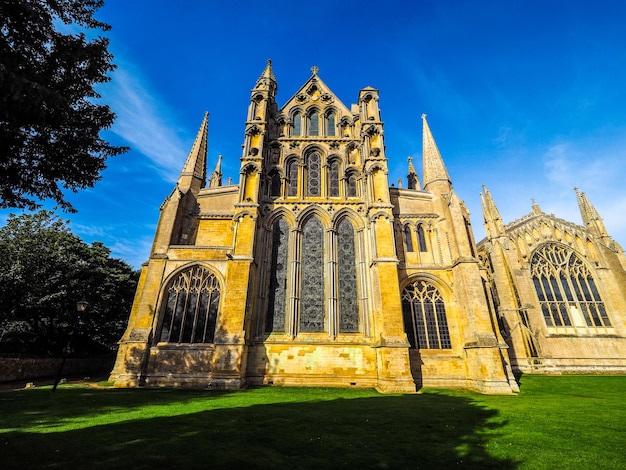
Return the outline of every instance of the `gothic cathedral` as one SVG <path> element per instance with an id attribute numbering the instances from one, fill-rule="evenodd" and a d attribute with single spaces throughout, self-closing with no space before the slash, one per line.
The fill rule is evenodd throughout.
<path id="1" fill-rule="evenodd" d="M 269 61 L 252 91 L 247 117 L 238 184 L 222 184 L 221 157 L 207 183 L 206 169 L 208 124 L 206 115 L 174 189 L 163 203 L 150 257 L 143 267 L 128 327 L 121 341 L 111 380 L 118 386 L 179 386 L 231 389 L 263 384 L 315 386 L 374 387 L 382 392 L 414 392 L 423 386 L 467 388 L 487 393 L 511 393 L 518 390 L 511 366 L 523 371 L 560 362 L 545 362 L 545 353 L 553 348 L 532 332 L 542 320 L 546 334 L 559 337 L 585 330 L 584 338 L 598 337 L 606 355 L 615 358 L 605 364 L 626 371 L 623 316 L 611 319 L 613 308 L 624 313 L 626 262 L 620 247 L 598 248 L 606 239 L 585 236 L 583 227 L 568 232 L 563 222 L 536 212 L 538 220 L 530 219 L 541 235 L 545 225 L 558 240 L 539 238 L 518 246 L 516 236 L 525 237 L 524 229 L 517 226 L 510 233 L 503 227 L 487 189 L 483 200 L 489 236 L 479 247 L 474 241 L 467 209 L 456 194 L 424 115 L 422 183 L 409 159 L 407 188 L 390 187 L 377 90 L 368 86 L 359 92 L 357 104 L 346 107 L 312 69 L 312 76 L 280 109 L 275 100 L 277 83 Z M 559 256 L 561 273 L 582 279 L 577 292 L 567 281 L 560 281 L 559 300 L 547 281 L 553 275 L 546 266 Z M 596 283 L 594 273 L 603 269 L 620 271 L 616 276 L 603 272 Z M 602 288 L 600 281 L 610 278 L 613 287 Z M 554 351 L 567 340 L 555 340 Z M 603 303 L 602 295 L 616 298 Z M 611 337 L 612 347 L 601 342 Z"/>

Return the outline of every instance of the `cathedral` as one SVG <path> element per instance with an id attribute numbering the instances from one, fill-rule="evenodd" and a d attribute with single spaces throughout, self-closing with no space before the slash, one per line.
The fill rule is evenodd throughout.
<path id="1" fill-rule="evenodd" d="M 251 92 L 244 134 L 238 184 L 222 184 L 221 157 L 207 179 L 208 117 L 204 119 L 174 189 L 164 200 L 149 259 L 143 266 L 135 299 L 110 380 L 118 387 L 157 386 L 239 389 L 251 385 L 373 387 L 384 393 L 414 393 L 422 387 L 466 388 L 486 393 L 510 394 L 519 390 L 514 373 L 551 372 L 626 373 L 626 259 L 621 248 L 609 237 L 598 215 L 583 193 L 578 193 L 584 228 L 543 213 L 535 203 L 531 215 L 504 226 L 490 192 L 483 189 L 483 210 L 488 237 L 476 245 L 467 208 L 457 195 L 424 115 L 421 181 L 410 158 L 406 188 L 390 186 L 378 90 L 368 86 L 359 91 L 356 104 L 346 106 L 319 77 L 317 69 L 281 108 L 276 102 L 277 82 L 269 61 Z"/>

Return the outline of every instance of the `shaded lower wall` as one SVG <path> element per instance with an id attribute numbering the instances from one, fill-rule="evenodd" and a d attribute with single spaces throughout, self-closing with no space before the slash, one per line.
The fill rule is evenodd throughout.
<path id="1" fill-rule="evenodd" d="M 62 358 L 46 357 L 38 357 L 0 356 L 0 382 L 4 382 L 36 378 L 55 377 L 61 364 Z M 86 375 L 100 373 L 108 373 L 113 366 L 115 359 L 115 355 L 109 355 L 105 356 L 73 358 L 68 356 L 63 367 L 63 376 L 82 375 Z"/>

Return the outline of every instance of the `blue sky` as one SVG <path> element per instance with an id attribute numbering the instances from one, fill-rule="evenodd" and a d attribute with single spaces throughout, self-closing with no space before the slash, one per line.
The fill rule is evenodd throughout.
<path id="1" fill-rule="evenodd" d="M 103 102 L 109 103 L 119 118 L 106 135 L 111 142 L 132 147 L 131 152 L 110 160 L 101 180 L 94 188 L 67 196 L 79 213 L 65 215 L 75 233 L 88 242 L 100 240 L 136 268 L 147 258 L 159 215 L 158 208 L 171 189 L 186 158 L 205 111 L 209 111 L 209 173 L 222 153 L 224 178 L 238 179 L 240 153 L 250 90 L 270 57 L 278 82 L 279 107 L 309 78 L 311 65 L 319 66 L 319 76 L 347 106 L 356 101 L 359 89 L 369 85 L 379 89 L 391 183 L 407 175 L 407 156 L 413 156 L 421 177 L 421 114 L 425 112 L 455 188 L 470 210 L 477 240 L 484 236 L 479 194 L 484 183 L 491 192 L 506 224 L 530 212 L 533 197 L 545 212 L 581 224 L 573 187 L 585 192 L 603 217 L 610 233 L 621 245 L 626 245 L 626 48 L 626 1 L 529 1 L 451 0 L 328 2 L 255 2 L 107 0 L 97 17 L 113 26 L 108 35 L 117 66 L 110 83 L 100 88 Z"/>

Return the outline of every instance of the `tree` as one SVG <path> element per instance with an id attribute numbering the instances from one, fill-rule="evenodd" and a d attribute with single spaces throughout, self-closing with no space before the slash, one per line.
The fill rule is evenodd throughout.
<path id="1" fill-rule="evenodd" d="M 103 0 L 10 0 L 0 2 L 0 208 L 10 207 L 34 209 L 41 206 L 35 199 L 52 199 L 65 210 L 72 211 L 72 206 L 64 198 L 62 187 L 73 191 L 93 186 L 100 177 L 107 158 L 125 152 L 128 148 L 111 145 L 100 137 L 100 132 L 112 125 L 115 116 L 108 106 L 95 104 L 93 99 L 100 98 L 93 85 L 109 81 L 107 74 L 115 68 L 111 61 L 113 57 L 108 51 L 109 41 L 103 37 L 88 39 L 84 32 L 73 34 L 63 34 L 54 27 L 61 22 L 87 30 L 109 30 L 110 26 L 93 18 L 95 11 L 103 5 Z"/>
<path id="2" fill-rule="evenodd" d="M 99 242 L 88 245 L 70 231 L 66 223 L 52 212 L 43 210 L 36 213 L 17 216 L 11 215 L 6 225 L 0 229 L 0 345 L 6 350 L 55 354 L 59 353 L 67 342 L 70 334 L 78 326 L 82 341 L 75 342 L 87 349 L 97 347 L 112 350 L 123 333 L 132 303 L 138 277 L 138 273 L 122 260 L 111 258 L 109 249 Z M 76 304 L 80 299 L 89 302 L 89 309 L 78 322 Z"/>

